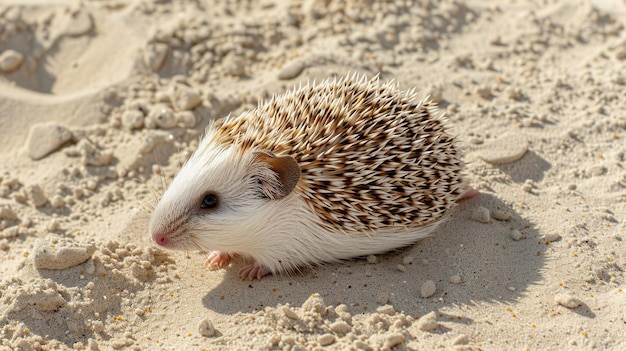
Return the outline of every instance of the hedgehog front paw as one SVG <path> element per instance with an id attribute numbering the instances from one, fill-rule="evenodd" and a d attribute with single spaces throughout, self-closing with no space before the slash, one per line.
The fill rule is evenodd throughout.
<path id="1" fill-rule="evenodd" d="M 230 254 L 218 251 L 212 251 L 207 258 L 204 264 L 205 267 L 208 267 L 209 270 L 213 271 L 221 269 L 228 265 L 230 262 L 232 257 Z"/>
<path id="2" fill-rule="evenodd" d="M 239 270 L 239 275 L 242 280 L 252 280 L 256 279 L 260 280 L 263 277 L 271 274 L 272 273 L 269 268 L 266 267 L 257 263 L 246 266 Z"/>

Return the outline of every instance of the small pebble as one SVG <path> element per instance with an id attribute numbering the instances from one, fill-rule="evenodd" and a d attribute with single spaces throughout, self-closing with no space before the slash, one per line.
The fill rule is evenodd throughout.
<path id="1" fill-rule="evenodd" d="M 144 119 L 144 115 L 141 111 L 137 110 L 125 110 L 121 117 L 122 124 L 125 128 L 130 129 L 139 129 L 143 127 Z"/>
<path id="2" fill-rule="evenodd" d="M 436 286 L 434 281 L 432 280 L 426 280 L 421 286 L 420 290 L 420 294 L 422 298 L 428 298 L 434 295 L 436 291 Z"/>
<path id="3" fill-rule="evenodd" d="M 296 312 L 288 306 L 286 305 L 282 307 L 282 311 L 284 315 L 288 318 L 293 319 L 298 319 L 298 316 Z"/>
<path id="4" fill-rule="evenodd" d="M 39 207 L 44 206 L 47 202 L 48 204 L 48 199 L 42 188 L 37 184 L 35 184 L 28 187 L 27 187 L 26 191 L 31 202 L 35 207 Z"/>
<path id="5" fill-rule="evenodd" d="M 567 188 L 569 189 L 567 190 L 573 191 L 577 189 L 577 185 L 575 184 L 569 184 Z"/>
<path id="6" fill-rule="evenodd" d="M 278 74 L 278 79 L 283 80 L 287 80 L 295 78 L 303 71 L 306 66 L 304 62 L 299 59 L 297 59 L 285 65 Z"/>
<path id="7" fill-rule="evenodd" d="M 20 192 L 16 192 L 15 194 L 14 192 L 12 196 L 15 201 L 19 203 L 26 203 L 27 199 L 26 195 Z"/>
<path id="8" fill-rule="evenodd" d="M 338 321 L 336 321 L 329 325 L 331 330 L 335 333 L 340 335 L 344 335 L 352 331 L 352 327 L 349 324 L 342 320 Z"/>
<path id="9" fill-rule="evenodd" d="M 85 194 L 83 189 L 81 188 L 74 188 L 72 191 L 74 198 L 79 199 L 83 197 L 84 195 Z"/>
<path id="10" fill-rule="evenodd" d="M 245 65 L 245 60 L 241 58 L 233 58 L 226 66 L 225 64 L 224 71 L 228 74 L 237 77 L 241 77 L 245 76 L 246 72 Z"/>
<path id="11" fill-rule="evenodd" d="M 315 313 L 319 313 L 323 314 L 324 312 L 325 306 L 323 298 L 317 293 L 313 293 L 302 305 L 302 309 L 303 311 L 307 311 Z"/>
<path id="12" fill-rule="evenodd" d="M 459 345 L 464 345 L 468 344 L 469 340 L 467 336 L 465 334 L 461 334 L 459 335 L 453 339 L 451 344 L 454 346 Z"/>
<path id="13" fill-rule="evenodd" d="M 399 263 L 396 267 L 398 271 L 402 272 L 406 272 L 406 267 L 400 264 Z"/>
<path id="14" fill-rule="evenodd" d="M 460 284 L 462 281 L 462 277 L 459 275 L 454 275 L 449 278 L 450 283 L 455 284 Z"/>
<path id="15" fill-rule="evenodd" d="M 54 232 L 60 229 L 60 225 L 57 219 L 55 218 L 53 218 L 49 223 L 47 227 L 48 231 Z"/>
<path id="16" fill-rule="evenodd" d="M 18 218 L 15 212 L 9 207 L 0 206 L 0 220 L 17 220 Z"/>
<path id="17" fill-rule="evenodd" d="M 535 186 L 533 180 L 529 179 L 527 179 L 522 186 L 522 190 L 526 191 L 524 192 L 532 193 L 533 190 Z"/>
<path id="18" fill-rule="evenodd" d="M 60 208 L 64 206 L 65 204 L 64 198 L 60 195 L 56 194 L 50 199 L 50 203 L 53 208 Z"/>
<path id="19" fill-rule="evenodd" d="M 558 293 L 560 294 L 556 294 L 554 300 L 556 304 L 572 309 L 582 305 L 582 301 L 575 297 L 567 293 Z"/>
<path id="20" fill-rule="evenodd" d="M 24 59 L 24 55 L 12 49 L 7 49 L 0 54 L 0 71 L 4 73 L 8 73 L 17 69 L 20 67 Z"/>
<path id="21" fill-rule="evenodd" d="M 377 256 L 373 255 L 368 255 L 367 258 L 367 262 L 371 264 L 373 264 L 377 263 Z"/>
<path id="22" fill-rule="evenodd" d="M 523 234 L 518 230 L 516 229 L 514 229 L 510 231 L 509 235 L 512 240 L 517 241 L 521 240 L 523 238 Z"/>
<path id="23" fill-rule="evenodd" d="M 0 238 L 5 239 L 10 239 L 16 237 L 20 234 L 19 227 L 18 225 L 6 228 L 1 231 L 0 232 Z"/>
<path id="24" fill-rule="evenodd" d="M 352 323 L 352 316 L 349 311 L 346 305 L 345 304 L 341 304 L 335 308 L 335 313 L 343 320 L 348 323 Z"/>
<path id="25" fill-rule="evenodd" d="M 392 333 L 390 334 L 386 334 L 382 349 L 385 350 L 390 350 L 401 344 L 406 341 L 405 337 L 400 333 Z"/>
<path id="26" fill-rule="evenodd" d="M 198 106 L 203 101 L 197 91 L 192 88 L 182 85 L 177 85 L 173 91 L 172 98 L 174 106 L 177 110 L 182 111 L 191 110 Z M 162 128 L 167 128 L 166 126 Z"/>
<path id="27" fill-rule="evenodd" d="M 495 209 L 497 210 L 491 211 L 491 217 L 497 220 L 502 221 L 508 221 L 512 219 L 512 215 L 508 212 L 503 210 Z"/>
<path id="28" fill-rule="evenodd" d="M 206 337 L 210 337 L 215 336 L 216 332 L 212 322 L 207 318 L 205 318 L 199 323 L 198 327 L 198 331 L 202 336 Z"/>
<path id="29" fill-rule="evenodd" d="M 606 167 L 598 165 L 594 166 L 589 167 L 586 172 L 589 176 L 599 176 L 604 175 L 608 171 Z"/>
<path id="30" fill-rule="evenodd" d="M 562 236 L 560 234 L 556 233 L 548 233 L 544 235 L 544 239 L 548 242 L 553 242 L 561 240 Z"/>
<path id="31" fill-rule="evenodd" d="M 168 48 L 168 44 L 158 43 L 149 44 L 144 53 L 144 62 L 152 71 L 156 72 L 160 70 L 164 63 L 167 56 Z"/>
<path id="32" fill-rule="evenodd" d="M 59 149 L 66 143 L 72 139 L 72 134 L 66 127 L 54 122 L 49 123 L 33 125 L 28 136 L 26 143 L 29 156 L 34 160 L 38 160 Z"/>
<path id="33" fill-rule="evenodd" d="M 490 217 L 490 211 L 486 208 L 482 206 L 477 206 L 472 212 L 472 219 L 477 222 L 484 223 L 488 223 L 491 221 Z"/>
<path id="34" fill-rule="evenodd" d="M 480 87 L 476 89 L 475 93 L 479 96 L 484 99 L 491 99 L 493 96 L 492 91 L 490 87 Z"/>
<path id="35" fill-rule="evenodd" d="M 509 132 L 503 135 L 498 139 L 492 142 L 485 144 L 478 152 L 478 157 L 486 162 L 493 164 L 504 164 L 514 162 L 522 158 L 526 153 L 528 149 L 528 141 L 524 136 L 518 133 Z"/>
<path id="36" fill-rule="evenodd" d="M 155 104 L 150 108 L 148 116 L 146 118 L 146 127 L 155 126 L 162 129 L 169 129 L 175 127 L 177 123 L 173 111 L 167 105 L 163 104 Z"/>
<path id="37" fill-rule="evenodd" d="M 182 112 L 177 112 L 175 115 L 178 126 L 179 125 L 186 128 L 193 128 L 196 124 L 197 123 L 196 118 L 193 112 L 189 111 L 180 111 Z"/>
<path id="38" fill-rule="evenodd" d="M 4 180 L 3 185 L 4 186 L 8 187 L 11 190 L 15 190 L 19 188 L 20 187 L 20 183 L 18 179 L 16 178 L 10 178 L 12 179 L 8 179 Z"/>
<path id="39" fill-rule="evenodd" d="M 507 89 L 507 96 L 510 98 L 508 99 L 519 101 L 523 99 L 524 97 L 524 95 L 519 87 L 509 87 L 511 88 Z"/>
<path id="40" fill-rule="evenodd" d="M 326 346 L 330 345 L 335 342 L 335 338 L 336 339 L 334 335 L 329 333 L 327 333 L 320 335 L 317 339 L 318 343 L 322 346 Z"/>
<path id="41" fill-rule="evenodd" d="M 83 161 L 84 165 L 89 166 L 96 166 L 96 167 L 108 165 L 112 160 L 112 153 L 108 152 L 102 152 L 93 144 L 89 140 L 85 139 L 81 139 L 77 145 L 77 149 L 79 149 L 83 157 Z"/>
<path id="42" fill-rule="evenodd" d="M 167 103 L 171 103 L 172 101 L 172 96 L 170 91 L 164 91 L 160 90 L 162 91 L 157 91 L 155 94 L 155 100 L 158 102 Z"/>
<path id="43" fill-rule="evenodd" d="M 436 320 L 436 315 L 434 311 L 423 316 L 417 320 L 417 328 L 422 331 L 432 331 L 438 328 L 439 324 Z"/>

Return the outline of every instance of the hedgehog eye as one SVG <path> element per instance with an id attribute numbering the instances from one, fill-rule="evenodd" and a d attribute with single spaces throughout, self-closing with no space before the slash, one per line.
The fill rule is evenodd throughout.
<path id="1" fill-rule="evenodd" d="M 216 207 L 218 203 L 218 199 L 216 195 L 215 194 L 210 193 L 206 195 L 205 195 L 201 203 L 200 207 L 203 209 L 209 209 L 214 208 Z"/>

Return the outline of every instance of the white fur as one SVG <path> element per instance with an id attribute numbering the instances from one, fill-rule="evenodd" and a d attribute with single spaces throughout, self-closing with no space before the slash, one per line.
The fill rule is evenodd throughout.
<path id="1" fill-rule="evenodd" d="M 251 178 L 251 174 L 256 174 L 270 180 L 276 176 L 269 168 L 254 162 L 255 155 L 251 152 L 242 154 L 232 146 L 228 147 L 211 142 L 212 136 L 210 130 L 198 150 L 181 170 L 162 197 L 154 210 L 150 223 L 150 233 L 159 233 L 169 238 L 169 248 L 212 250 L 242 255 L 253 259 L 273 272 L 292 271 L 302 266 L 335 261 L 370 254 L 380 253 L 410 244 L 430 234 L 440 222 L 426 227 L 406 229 L 398 228 L 385 232 L 369 233 L 344 233 L 327 229 L 323 226 L 320 218 L 296 191 L 279 200 L 270 200 L 261 196 L 258 182 Z M 215 192 L 220 200 L 217 209 L 200 209 L 202 197 L 207 192 Z"/>

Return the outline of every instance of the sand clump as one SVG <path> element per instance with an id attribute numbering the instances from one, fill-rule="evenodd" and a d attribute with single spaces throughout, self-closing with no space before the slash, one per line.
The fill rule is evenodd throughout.
<path id="1" fill-rule="evenodd" d="M 124 0 L 61 2 L 28 1 L 0 4 L 0 305 L 0 349 L 46 350 L 311 349 L 417 350 L 426 349 L 625 349 L 626 193 L 626 93 L 626 5 L 618 1 L 487 2 L 446 0 L 438 2 L 278 1 L 242 2 Z M 398 81 L 402 89 L 415 87 L 424 97 L 429 95 L 446 115 L 465 153 L 467 179 L 482 194 L 461 204 L 433 236 L 403 250 L 244 283 L 237 278 L 238 263 L 215 273 L 203 268 L 203 253 L 167 252 L 153 246 L 146 230 L 151 208 L 186 159 L 193 153 L 208 121 L 256 107 L 259 102 L 300 83 L 344 75 L 350 71 Z"/>

